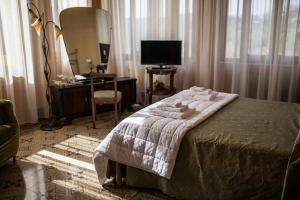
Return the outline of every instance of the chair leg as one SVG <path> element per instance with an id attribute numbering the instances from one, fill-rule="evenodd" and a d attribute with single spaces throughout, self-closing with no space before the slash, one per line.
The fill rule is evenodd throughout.
<path id="1" fill-rule="evenodd" d="M 92 106 L 92 111 L 93 125 L 94 130 L 96 127 L 95 123 L 96 119 L 96 106 L 94 103 Z"/>
<path id="2" fill-rule="evenodd" d="M 122 111 L 122 104 L 120 100 L 119 105 L 119 120 L 120 122 Z"/>
<path id="3" fill-rule="evenodd" d="M 116 106 L 114 106 L 114 110 L 115 114 L 114 112 L 115 117 L 114 115 L 115 120 L 115 124 L 119 123 L 118 122 L 118 103 L 113 104 Z"/>

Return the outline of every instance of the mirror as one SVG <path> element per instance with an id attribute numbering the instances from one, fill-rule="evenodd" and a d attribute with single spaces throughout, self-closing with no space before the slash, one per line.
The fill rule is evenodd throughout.
<path id="1" fill-rule="evenodd" d="M 109 56 L 111 24 L 111 18 L 110 14 L 106 11 L 101 9 L 94 8 L 80 7 L 70 8 L 63 10 L 60 14 L 60 19 L 62 30 L 63 37 L 65 42 L 66 48 L 68 54 L 71 67 L 74 75 L 86 75 L 93 71 L 106 69 L 108 61 Z"/>

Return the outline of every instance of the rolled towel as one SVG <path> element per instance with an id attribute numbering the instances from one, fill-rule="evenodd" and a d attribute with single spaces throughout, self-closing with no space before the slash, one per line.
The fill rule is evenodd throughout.
<path id="1" fill-rule="evenodd" d="M 213 91 L 210 93 L 209 101 L 211 101 L 215 99 L 218 95 L 220 93 Z"/>
<path id="2" fill-rule="evenodd" d="M 159 116 L 168 118 L 179 119 L 183 119 L 187 118 L 195 113 L 195 109 L 188 109 L 184 112 L 173 112 L 160 110 L 159 108 L 150 108 L 149 110 L 151 114 L 156 115 L 154 116 Z"/>
<path id="3" fill-rule="evenodd" d="M 190 90 L 198 92 L 201 92 L 205 90 L 205 87 L 200 87 L 194 86 L 190 88 Z"/>
<path id="4" fill-rule="evenodd" d="M 187 106 L 183 106 L 179 107 L 168 106 L 167 104 L 161 104 L 156 107 L 160 109 L 160 110 L 174 112 L 183 112 L 187 110 L 188 109 Z"/>

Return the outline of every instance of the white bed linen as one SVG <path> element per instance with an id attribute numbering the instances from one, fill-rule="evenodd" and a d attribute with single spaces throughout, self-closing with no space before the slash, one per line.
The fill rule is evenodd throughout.
<path id="1" fill-rule="evenodd" d="M 196 98 L 195 92 L 191 90 L 185 90 L 151 105 L 133 114 L 122 121 L 109 133 L 96 149 L 93 157 L 96 170 L 101 184 L 105 180 L 106 168 L 108 159 L 130 166 L 138 168 L 161 176 L 170 179 L 180 145 L 182 139 L 186 132 L 194 127 L 213 114 L 224 106 L 239 96 L 237 94 L 219 93 L 217 97 L 212 101 L 205 101 Z M 187 106 L 191 105 L 198 112 L 185 119 L 175 119 L 158 116 L 154 116 L 149 110 L 163 103 L 171 103 L 182 99 L 183 106 L 187 102 Z"/>

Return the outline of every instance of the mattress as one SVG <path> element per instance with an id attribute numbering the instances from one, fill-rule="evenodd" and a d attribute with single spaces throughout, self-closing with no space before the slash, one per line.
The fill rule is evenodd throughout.
<path id="1" fill-rule="evenodd" d="M 181 144 L 172 175 L 170 180 L 126 165 L 123 171 L 123 175 L 126 179 L 127 185 L 137 187 L 157 189 L 170 196 L 182 199 L 280 199 L 282 193 L 287 167 L 291 153 L 293 152 L 295 141 L 298 135 L 300 127 L 300 105 L 292 103 L 274 102 L 250 99 L 237 99 L 197 126 L 188 132 L 184 137 Z M 107 177 L 115 176 L 115 163 L 110 161 L 108 165 Z M 292 178 L 294 171 L 291 175 Z"/>

